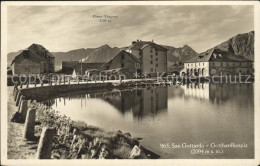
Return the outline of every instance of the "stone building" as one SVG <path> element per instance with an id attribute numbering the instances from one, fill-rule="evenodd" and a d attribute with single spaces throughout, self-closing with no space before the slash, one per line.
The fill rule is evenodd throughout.
<path id="1" fill-rule="evenodd" d="M 55 59 L 53 55 L 46 49 L 41 45 L 36 44 L 32 44 L 28 49 L 22 51 L 20 54 L 15 57 L 11 64 L 12 68 L 12 71 L 13 75 L 26 74 L 24 75 L 33 74 L 52 73 L 55 71 L 54 63 Z"/>
<path id="2" fill-rule="evenodd" d="M 137 40 L 138 41 L 133 41 L 131 46 L 129 46 L 126 50 L 134 55 L 142 62 L 141 67 L 141 72 L 144 73 L 148 73 L 152 75 L 156 75 L 156 73 L 160 73 L 167 72 L 167 49 L 155 43 L 154 42 Z"/>
<path id="3" fill-rule="evenodd" d="M 139 73 L 141 72 L 141 61 L 134 55 L 130 53 L 123 50 L 122 50 L 113 58 L 103 66 L 103 69 L 107 71 L 110 70 L 115 70 L 119 71 L 119 74 L 123 74 L 127 77 L 125 78 L 132 78 L 136 72 Z"/>
<path id="4" fill-rule="evenodd" d="M 225 75 L 239 75 L 239 73 L 244 74 L 253 74 L 253 62 L 249 60 L 248 60 L 241 56 L 237 56 L 227 52 L 217 49 L 212 49 L 188 60 L 184 63 L 184 68 L 181 72 L 182 75 L 202 76 Z"/>

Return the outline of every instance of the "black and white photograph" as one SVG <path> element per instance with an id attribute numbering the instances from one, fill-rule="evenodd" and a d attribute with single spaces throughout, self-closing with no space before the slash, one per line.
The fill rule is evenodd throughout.
<path id="1" fill-rule="evenodd" d="M 109 162 L 123 161 L 154 162 L 158 160 L 171 163 L 188 161 L 186 165 L 198 162 L 214 163 L 219 161 L 222 165 L 259 165 L 259 135 L 257 131 L 259 122 L 259 68 L 259 17 L 259 2 L 208 3 L 198 2 L 194 3 L 154 2 L 149 3 L 135 2 L 55 2 L 2 2 L 1 7 L 1 164 L 8 165 L 33 164 L 48 161 L 55 165 L 55 161 L 63 161 L 63 166 L 74 161 L 87 164 L 89 160 L 94 164 L 100 158 L 105 164 L 108 158 Z"/>

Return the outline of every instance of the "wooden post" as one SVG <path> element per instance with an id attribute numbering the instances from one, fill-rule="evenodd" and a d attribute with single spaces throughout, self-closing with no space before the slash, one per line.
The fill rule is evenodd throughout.
<path id="1" fill-rule="evenodd" d="M 30 139 L 29 140 L 34 138 L 34 134 L 35 122 L 36 109 L 34 108 L 29 108 L 27 112 L 26 121 L 25 119 L 24 133 L 23 137 L 26 139 Z"/>
<path id="2" fill-rule="evenodd" d="M 18 89 L 17 86 L 14 86 L 13 96 L 15 97 L 17 93 Z"/>
<path id="3" fill-rule="evenodd" d="M 22 81 L 20 84 L 20 89 L 22 89 L 23 85 Z"/>
<path id="4" fill-rule="evenodd" d="M 20 90 L 16 99 L 16 106 L 18 106 L 20 100 L 21 94 Z"/>
<path id="5" fill-rule="evenodd" d="M 22 94 L 21 96 L 18 104 L 18 110 L 19 112 L 22 100 L 26 99 L 25 98 Z"/>
<path id="6" fill-rule="evenodd" d="M 19 89 L 18 88 L 15 94 L 14 100 L 15 102 L 17 98 L 19 93 L 20 93 Z"/>
<path id="7" fill-rule="evenodd" d="M 14 95 L 16 90 L 16 86 L 14 85 L 13 91 L 13 95 Z"/>
<path id="8" fill-rule="evenodd" d="M 20 113 L 22 122 L 25 122 L 28 108 L 28 100 L 22 100 L 21 103 L 20 107 L 19 112 Z"/>
<path id="9" fill-rule="evenodd" d="M 51 157 L 52 146 L 53 138 L 56 132 L 55 128 L 44 127 L 42 131 L 40 139 L 37 150 L 36 158 L 39 159 L 50 159 Z"/>

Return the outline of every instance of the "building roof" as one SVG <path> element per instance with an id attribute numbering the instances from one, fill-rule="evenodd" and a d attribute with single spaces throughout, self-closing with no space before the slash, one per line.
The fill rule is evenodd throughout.
<path id="1" fill-rule="evenodd" d="M 23 51 L 18 55 L 14 58 L 11 64 L 12 65 L 18 58 L 22 56 L 24 59 L 30 59 L 32 61 L 39 63 L 40 62 L 40 58 L 39 60 L 38 56 L 36 56 L 29 50 L 25 50 Z"/>
<path id="2" fill-rule="evenodd" d="M 46 48 L 41 45 L 33 43 L 28 49 L 32 49 L 30 50 L 34 51 L 38 50 L 41 51 L 42 54 L 45 50 L 48 57 L 54 57 Z"/>
<path id="3" fill-rule="evenodd" d="M 228 52 L 220 50 L 221 49 L 212 49 L 210 50 L 209 50 L 200 54 L 197 56 L 191 58 L 184 62 L 186 63 L 203 62 L 215 61 L 224 62 L 253 62 L 241 56 L 237 56 Z"/>
<path id="4" fill-rule="evenodd" d="M 141 50 L 145 48 L 145 47 L 150 45 L 152 46 L 157 50 L 168 51 L 166 50 L 169 50 L 164 47 L 157 44 L 152 41 L 141 41 L 138 40 L 131 43 L 133 44 L 126 49 L 133 50 Z"/>
<path id="5" fill-rule="evenodd" d="M 113 58 L 108 62 L 105 64 L 111 63 L 116 57 L 121 55 L 122 54 L 127 55 L 131 58 L 137 63 L 141 63 L 141 61 L 134 55 L 126 51 L 123 50 L 121 51 Z"/>
<path id="6" fill-rule="evenodd" d="M 24 58 L 26 57 L 31 59 L 29 60 L 38 61 L 38 62 L 46 60 L 50 58 L 54 58 L 54 56 L 46 49 L 41 45 L 37 44 L 32 44 L 32 45 L 25 50 L 24 50 L 13 59 L 11 65 L 16 61 L 18 57 L 23 56 Z"/>

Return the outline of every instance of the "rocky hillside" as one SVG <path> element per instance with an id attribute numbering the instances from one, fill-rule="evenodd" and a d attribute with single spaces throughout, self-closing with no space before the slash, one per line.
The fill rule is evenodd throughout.
<path id="1" fill-rule="evenodd" d="M 84 63 L 85 62 L 94 63 L 100 63 L 107 62 L 113 58 L 114 56 L 120 52 L 120 49 L 116 47 L 112 48 L 108 45 L 106 45 L 108 44 L 104 45 L 100 47 L 93 50 L 90 55 L 85 58 L 83 58 Z"/>
<path id="2" fill-rule="evenodd" d="M 198 55 L 198 53 L 192 49 L 192 48 L 187 45 L 183 45 L 185 46 L 177 48 L 170 46 L 162 46 L 168 49 L 168 58 L 167 56 L 168 63 L 168 67 L 170 67 L 174 65 L 175 64 L 180 64 L 184 62 L 185 61 L 190 58 Z"/>
<path id="3" fill-rule="evenodd" d="M 250 60 L 254 60 L 254 31 L 250 31 L 252 32 L 241 34 L 239 34 L 218 45 L 213 48 L 216 48 L 221 49 L 221 50 L 229 52 L 234 54 L 238 56 L 242 56 Z"/>

